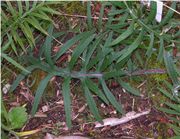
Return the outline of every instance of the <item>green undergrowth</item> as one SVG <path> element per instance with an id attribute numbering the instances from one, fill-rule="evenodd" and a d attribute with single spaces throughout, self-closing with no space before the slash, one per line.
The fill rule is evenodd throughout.
<path id="1" fill-rule="evenodd" d="M 41 47 L 35 56 L 36 47 L 29 47 L 26 53 L 21 54 L 20 59 L 25 59 L 21 63 L 24 67 L 16 63 L 14 64 L 18 67 L 23 70 L 14 81 L 9 92 L 14 92 L 21 81 L 28 81 L 28 84 L 35 96 L 30 115 L 35 116 L 44 93 L 53 93 L 54 91 L 51 78 L 58 77 L 63 81 L 59 83 L 64 101 L 64 109 L 66 116 L 66 124 L 70 129 L 73 125 L 71 119 L 71 111 L 72 101 L 71 92 L 77 93 L 77 95 L 83 96 L 85 101 L 88 105 L 89 110 L 94 117 L 89 116 L 87 120 L 93 121 L 95 119 L 100 122 L 102 121 L 102 116 L 99 109 L 98 110 L 99 102 L 94 98 L 94 94 L 103 102 L 108 105 L 112 105 L 120 115 L 126 114 L 121 103 L 116 99 L 109 86 L 109 81 L 116 82 L 129 93 L 135 97 L 139 97 L 141 93 L 137 86 L 145 80 L 147 79 L 150 84 L 148 87 L 151 92 L 158 89 L 166 97 L 173 100 L 175 103 L 170 104 L 166 102 L 168 100 L 163 98 L 164 103 L 173 110 L 169 110 L 160 108 L 163 112 L 178 115 L 179 99 L 179 78 L 180 74 L 176 66 L 179 63 L 177 59 L 173 54 L 174 48 L 178 43 L 178 30 L 176 33 L 176 29 L 178 25 L 178 20 L 172 16 L 176 13 L 172 9 L 168 9 L 165 13 L 161 22 L 157 23 L 155 19 L 156 11 L 156 2 L 151 0 L 151 5 L 149 10 L 146 10 L 146 7 L 141 5 L 137 2 L 124 1 L 122 2 L 100 2 L 102 4 L 98 18 L 96 22 L 93 21 L 91 3 L 89 0 L 84 6 L 79 3 L 83 2 L 67 2 L 67 10 L 70 14 L 76 12 L 77 9 L 83 12 L 85 6 L 86 9 L 86 22 L 83 21 L 83 26 L 77 22 L 78 26 L 77 30 L 73 30 L 73 27 L 64 32 L 56 30 L 53 23 L 52 23 L 47 26 L 47 30 L 43 29 L 39 26 L 32 25 L 31 27 L 36 29 L 46 35 L 44 41 L 39 40 L 33 41 Z M 61 17 L 60 11 L 52 10 L 51 6 L 49 13 L 51 12 Z M 74 84 L 75 80 L 79 82 L 77 86 L 80 86 L 72 91 L 71 88 Z M 69 30 L 74 34 L 64 42 L 63 39 L 68 36 Z M 171 4 L 171 8 L 176 9 L 177 2 L 174 0 Z M 11 63 L 15 62 L 6 57 L 8 53 L 4 53 L 3 57 Z M 55 46 L 59 46 L 60 50 L 55 53 L 52 52 Z M 164 91 L 164 84 L 165 80 L 169 80 L 168 84 Z M 62 66 L 58 66 L 59 59 L 63 62 Z M 63 57 L 68 55 L 70 58 L 62 60 Z M 102 19 L 105 15 L 109 20 Z M 108 14 L 106 15 L 105 10 L 108 10 Z M 12 40 L 10 36 L 8 40 Z M 175 134 L 179 135 L 179 131 Z"/>

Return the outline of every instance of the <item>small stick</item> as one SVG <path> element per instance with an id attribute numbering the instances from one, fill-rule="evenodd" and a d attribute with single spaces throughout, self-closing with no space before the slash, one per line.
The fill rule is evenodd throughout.
<path id="1" fill-rule="evenodd" d="M 98 122 L 95 123 L 95 128 L 107 126 L 114 126 L 126 123 L 141 116 L 146 115 L 150 113 L 150 110 L 146 110 L 148 111 L 144 111 L 140 113 L 137 113 L 133 111 L 132 112 L 128 112 L 125 116 L 119 119 L 120 118 L 108 118 L 103 120 L 103 123 L 105 124 L 102 124 Z"/>

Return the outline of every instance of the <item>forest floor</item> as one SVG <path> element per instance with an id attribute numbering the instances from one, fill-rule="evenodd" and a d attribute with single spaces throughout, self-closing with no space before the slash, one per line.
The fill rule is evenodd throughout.
<path id="1" fill-rule="evenodd" d="M 71 88 L 72 94 L 72 121 L 73 125 L 72 129 L 68 129 L 65 124 L 65 118 L 64 105 L 63 98 L 61 94 L 61 89 L 57 85 L 57 81 L 60 79 L 55 78 L 49 85 L 48 89 L 46 89 L 45 95 L 39 106 L 39 109 L 34 118 L 31 118 L 21 130 L 21 131 L 25 131 L 39 129 L 41 131 L 27 138 L 32 139 L 38 138 L 37 139 L 41 136 L 42 138 L 48 133 L 58 136 L 66 136 L 70 135 L 77 136 L 75 135 L 96 138 L 119 138 L 126 139 L 143 138 L 141 139 L 150 138 L 165 138 L 173 136 L 173 130 L 165 125 L 170 122 L 164 113 L 159 112 L 154 105 L 152 98 L 148 97 L 146 89 L 147 83 L 143 82 L 139 87 L 141 91 L 141 96 L 139 97 L 132 96 L 119 86 L 113 86 L 111 82 L 109 85 L 113 94 L 119 102 L 121 102 L 126 114 L 127 113 L 132 111 L 139 112 L 145 111 L 150 109 L 150 113 L 146 115 L 142 116 L 123 124 L 118 125 L 113 127 L 107 126 L 99 128 L 95 128 L 95 120 L 90 112 L 85 100 L 82 94 L 81 87 L 78 83 L 78 81 L 74 81 Z M 30 113 L 32 102 L 33 97 L 32 93 L 29 88 L 24 87 L 23 81 L 13 96 L 17 97 L 13 97 L 10 95 L 5 95 L 3 98 L 5 103 L 10 107 L 19 106 L 23 104 L 27 104 L 27 112 Z M 94 96 L 94 97 L 97 102 L 100 113 L 102 115 L 103 119 L 108 118 L 121 118 L 121 115 L 118 114 L 112 106 L 108 106 L 102 102 Z M 51 89 L 54 88 L 54 90 Z"/>

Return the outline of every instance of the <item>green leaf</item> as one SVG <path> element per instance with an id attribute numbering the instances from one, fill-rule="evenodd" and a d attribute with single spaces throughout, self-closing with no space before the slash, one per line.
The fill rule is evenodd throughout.
<path id="1" fill-rule="evenodd" d="M 86 77 L 85 81 L 88 88 L 93 92 L 100 98 L 104 101 L 103 102 L 107 103 L 105 104 L 109 104 L 109 103 L 104 94 L 103 93 L 94 82 L 87 78 Z"/>
<path id="2" fill-rule="evenodd" d="M 69 68 L 72 69 L 74 65 L 76 62 L 76 61 L 81 54 L 84 50 L 92 41 L 95 37 L 97 35 L 94 34 L 90 36 L 80 45 L 79 45 L 74 49 L 71 60 L 69 63 Z"/>
<path id="3" fill-rule="evenodd" d="M 6 53 L 1 53 L 1 56 L 4 58 L 13 65 L 21 70 L 26 72 L 29 73 L 29 71 L 27 70 L 22 66 L 10 57 L 5 54 Z"/>
<path id="4" fill-rule="evenodd" d="M 165 104 L 176 111 L 180 113 L 180 104 L 174 104 L 167 102 L 165 102 Z"/>
<path id="5" fill-rule="evenodd" d="M 36 13 L 34 12 L 30 15 L 33 16 L 38 17 L 40 19 L 50 21 L 52 22 L 52 20 L 48 15 L 41 11 L 38 12 L 40 13 Z"/>
<path id="6" fill-rule="evenodd" d="M 48 29 L 48 34 L 49 34 L 46 38 L 44 45 L 45 49 L 44 47 L 45 51 L 44 52 L 46 60 L 47 60 L 48 64 L 50 64 L 52 68 L 53 66 L 54 68 L 54 63 L 52 59 L 51 58 L 52 41 L 54 39 L 52 37 L 53 29 L 53 25 L 50 25 Z"/>
<path id="7" fill-rule="evenodd" d="M 158 108 L 159 110 L 169 114 L 179 115 L 180 117 L 180 113 L 175 111 L 175 110 L 164 108 Z"/>
<path id="8" fill-rule="evenodd" d="M 40 102 L 40 100 L 46 87 L 47 87 L 49 80 L 55 75 L 51 74 L 48 74 L 40 83 L 36 91 L 34 100 L 31 112 L 32 116 L 34 116 L 38 108 L 38 106 Z"/>
<path id="9" fill-rule="evenodd" d="M 134 42 L 130 45 L 125 53 L 118 59 L 117 63 L 118 63 L 124 59 L 129 55 L 138 47 L 141 42 L 143 38 L 144 33 L 144 29 L 142 29 L 141 32 Z"/>
<path id="10" fill-rule="evenodd" d="M 91 94 L 91 93 L 88 88 L 84 80 L 82 80 L 82 82 L 84 90 L 85 95 L 87 102 L 88 105 L 91 111 L 95 117 L 97 121 L 101 122 L 102 120 L 102 119 L 99 113 L 95 102 Z"/>
<path id="11" fill-rule="evenodd" d="M 22 127 L 28 119 L 28 116 L 26 112 L 26 108 L 22 107 L 14 107 L 16 108 L 12 108 L 9 112 L 8 114 L 8 118 L 11 124 L 11 129 L 17 129 Z"/>
<path id="12" fill-rule="evenodd" d="M 174 65 L 172 57 L 169 52 L 164 51 L 164 60 L 167 71 L 169 75 L 173 82 L 173 84 L 177 85 L 179 82 L 177 76 L 178 78 L 178 75 L 174 67 Z"/>
<path id="13" fill-rule="evenodd" d="M 65 77 L 64 83 L 62 85 L 62 93 L 64 101 L 64 105 L 66 117 L 66 123 L 69 128 L 72 126 L 71 119 L 71 104 L 70 89 L 70 79 L 68 76 L 66 79 Z"/>
<path id="14" fill-rule="evenodd" d="M 86 33 L 82 33 L 74 37 L 68 41 L 63 45 L 62 46 L 60 51 L 58 52 L 57 53 L 54 59 L 54 60 L 58 60 L 71 46 L 72 48 L 73 43 L 74 44 L 84 37 L 85 37 L 90 34 L 88 33 L 90 32 L 84 32 Z"/>
<path id="15" fill-rule="evenodd" d="M 165 90 L 161 88 L 159 88 L 157 89 L 167 97 L 174 101 L 176 101 L 173 96 L 173 95 L 169 93 Z"/>
<path id="16" fill-rule="evenodd" d="M 130 86 L 129 83 L 126 83 L 124 82 L 120 79 L 118 79 L 118 81 L 122 88 L 123 88 L 134 95 L 139 96 L 140 96 L 140 92 L 136 89 Z"/>
<path id="17" fill-rule="evenodd" d="M 8 49 L 10 45 L 12 42 L 12 36 L 11 36 L 8 34 L 7 33 L 8 39 L 4 46 L 2 46 L 1 52 L 2 52 Z"/>
<path id="18" fill-rule="evenodd" d="M 10 1 L 6 1 L 8 8 L 14 18 L 17 16 L 17 12 L 16 11 L 13 7 Z"/>
<path id="19" fill-rule="evenodd" d="M 47 7 L 41 7 L 39 8 L 40 12 L 41 10 L 48 13 L 54 14 L 61 15 L 61 13 L 52 9 L 53 8 Z"/>
<path id="20" fill-rule="evenodd" d="M 168 13 L 164 16 L 166 17 L 163 17 L 163 18 L 159 25 L 157 26 L 158 28 L 163 26 L 164 25 L 169 22 L 170 18 L 171 20 L 174 13 L 173 9 L 172 11 L 173 8 L 175 11 L 176 9 L 176 5 L 177 1 L 173 1 L 171 5 L 171 6 L 172 9 L 170 9 L 169 7 Z"/>
<path id="21" fill-rule="evenodd" d="M 36 18 L 32 17 L 30 18 L 26 18 L 26 21 L 38 30 L 45 34 L 45 35 L 49 35 L 48 34 L 41 26 L 39 22 Z"/>
<path id="22" fill-rule="evenodd" d="M 145 22 L 147 23 L 147 24 L 151 22 L 155 19 L 157 10 L 157 2 L 155 1 L 151 1 L 150 4 L 150 12 Z"/>
<path id="23" fill-rule="evenodd" d="M 134 29 L 134 22 L 132 22 L 128 29 L 124 32 L 111 43 L 110 46 L 113 46 L 119 43 L 128 37 L 133 33 Z"/>
<path id="24" fill-rule="evenodd" d="M 26 12 L 29 11 L 29 1 L 25 1 Z"/>
<path id="25" fill-rule="evenodd" d="M 117 102 L 115 98 L 106 85 L 105 81 L 103 79 L 99 80 L 101 81 L 101 84 L 106 96 L 110 102 L 116 109 L 117 111 L 123 114 L 124 113 L 122 108 L 121 104 Z"/>
<path id="26" fill-rule="evenodd" d="M 92 27 L 92 22 L 91 9 L 91 2 L 89 0 L 87 3 L 87 20 L 89 29 L 93 28 Z"/>
<path id="27" fill-rule="evenodd" d="M 105 4 L 102 4 L 100 11 L 100 12 L 98 23 L 98 27 L 100 31 L 102 27 L 102 19 L 104 14 L 104 10 Z"/>
<path id="28" fill-rule="evenodd" d="M 31 47 L 33 45 L 35 45 L 34 38 L 31 30 L 28 24 L 24 23 L 25 24 L 20 24 L 21 29 L 28 40 L 30 40 Z"/>
<path id="29" fill-rule="evenodd" d="M 22 16 L 23 12 L 22 3 L 22 1 L 17 1 L 19 11 L 19 15 Z"/>
<path id="30" fill-rule="evenodd" d="M 160 37 L 160 44 L 159 53 L 157 59 L 158 61 L 162 62 L 163 58 L 163 54 L 164 46 L 164 42 L 163 37 Z"/>
<path id="31" fill-rule="evenodd" d="M 35 47 L 35 40 L 33 34 L 33 32 L 28 23 L 24 22 L 24 25 L 26 29 L 28 34 L 25 34 L 29 36 L 28 37 Z"/>
<path id="32" fill-rule="evenodd" d="M 146 54 L 148 57 L 149 58 L 150 58 L 153 52 L 154 38 L 154 34 L 153 31 L 150 35 L 150 43 L 148 47 L 148 49 L 146 53 Z"/>
<path id="33" fill-rule="evenodd" d="M 92 45 L 91 47 L 90 45 L 86 58 L 85 63 L 85 67 L 87 67 L 87 65 L 88 65 L 91 58 L 94 52 L 99 45 L 106 33 L 106 32 L 102 34 L 97 37 L 97 38 Z"/>

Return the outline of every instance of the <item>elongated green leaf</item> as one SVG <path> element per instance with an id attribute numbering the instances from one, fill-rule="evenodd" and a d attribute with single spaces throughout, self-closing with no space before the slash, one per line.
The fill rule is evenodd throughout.
<path id="1" fill-rule="evenodd" d="M 157 2 L 153 1 L 151 1 L 150 4 L 150 12 L 145 22 L 150 23 L 148 22 L 152 22 L 155 18 L 157 10 Z"/>
<path id="2" fill-rule="evenodd" d="M 175 70 L 173 61 L 172 57 L 169 52 L 165 52 L 164 50 L 164 60 L 167 71 L 169 75 L 173 82 L 173 84 L 177 85 L 179 81 L 178 81 L 177 77 L 178 77 L 176 70 Z"/>
<path id="3" fill-rule="evenodd" d="M 98 36 L 94 43 L 93 43 L 91 47 L 89 47 L 89 50 L 87 54 L 85 62 L 85 67 L 84 65 L 85 69 L 88 64 L 92 56 L 92 55 L 96 49 L 98 45 L 99 45 L 103 38 L 106 33 L 106 32 Z"/>
<path id="4" fill-rule="evenodd" d="M 8 33 L 7 35 L 8 37 L 7 44 L 6 42 L 4 46 L 2 46 L 1 52 L 2 52 L 8 49 L 13 40 L 12 39 L 12 35 L 11 37 Z M 16 52 L 17 52 L 17 51 L 16 50 Z"/>
<path id="5" fill-rule="evenodd" d="M 13 40 L 11 42 L 11 47 L 15 54 L 18 55 L 16 47 Z"/>
<path id="6" fill-rule="evenodd" d="M 130 86 L 129 83 L 126 83 L 124 82 L 120 79 L 118 79 L 118 81 L 122 88 L 123 88 L 134 95 L 139 96 L 140 96 L 140 92 L 136 89 Z"/>
<path id="7" fill-rule="evenodd" d="M 24 72 L 24 70 L 22 73 L 18 75 L 16 79 L 11 86 L 10 91 L 11 92 L 13 92 L 22 80 L 29 74 L 31 73 L 28 73 L 31 72 L 37 68 L 37 66 L 35 65 L 33 65 L 28 67 L 27 68 L 25 68 L 30 72 Z"/>
<path id="8" fill-rule="evenodd" d="M 102 48 L 102 57 L 99 61 L 97 68 L 97 71 L 101 71 L 101 67 L 103 67 L 103 65 L 106 61 L 106 59 L 105 59 L 107 54 L 109 54 L 112 50 L 112 48 L 109 48 L 109 46 L 112 40 L 113 32 L 110 32 L 107 39 L 106 40 L 104 46 Z"/>
<path id="9" fill-rule="evenodd" d="M 98 25 L 99 31 L 102 27 L 102 20 L 104 12 L 104 9 L 105 5 L 103 3 L 100 10 L 99 20 L 98 21 Z"/>
<path id="10" fill-rule="evenodd" d="M 29 29 L 22 24 L 20 24 L 20 26 L 23 32 L 27 39 L 28 40 L 29 40 L 30 45 L 33 46 L 33 41 L 34 41 L 31 30 L 29 33 Z"/>
<path id="11" fill-rule="evenodd" d="M 101 80 L 101 84 L 106 96 L 110 102 L 116 109 L 117 111 L 123 114 L 124 113 L 122 108 L 121 104 L 117 102 L 117 101 L 106 85 L 105 81 L 102 79 Z"/>
<path id="12" fill-rule="evenodd" d="M 1 8 L 1 14 L 2 20 L 8 21 L 8 17 Z M 7 22 L 4 23 L 5 25 L 6 23 Z M 3 22 L 2 25 L 3 26 Z"/>
<path id="13" fill-rule="evenodd" d="M 111 46 L 113 46 L 119 43 L 128 37 L 133 33 L 134 27 L 134 22 L 132 22 L 128 29 L 126 29 L 128 30 L 123 33 L 113 41 L 110 45 Z"/>
<path id="14" fill-rule="evenodd" d="M 32 8 L 35 8 L 36 7 L 38 2 L 37 1 L 33 1 Z"/>
<path id="15" fill-rule="evenodd" d="M 56 60 L 62 56 L 71 46 L 72 48 L 73 43 L 74 44 L 84 37 L 87 37 L 85 36 L 89 35 L 90 32 L 84 32 L 86 33 L 82 33 L 74 37 L 70 40 L 68 41 L 63 45 L 62 46 L 61 50 L 58 52 L 57 53 L 54 60 Z"/>
<path id="16" fill-rule="evenodd" d="M 118 63 L 124 59 L 129 55 L 138 47 L 142 40 L 143 39 L 144 29 L 142 29 L 141 32 L 134 42 L 130 45 L 125 53 L 118 59 L 117 63 Z"/>
<path id="17" fill-rule="evenodd" d="M 147 50 L 146 54 L 148 57 L 149 58 L 150 58 L 153 52 L 154 38 L 154 34 L 153 31 L 150 35 L 150 43 Z"/>
<path id="18" fill-rule="evenodd" d="M 159 91 L 165 95 L 165 96 L 174 101 L 176 101 L 173 96 L 173 95 L 169 93 L 165 90 L 161 88 L 158 88 Z"/>
<path id="19" fill-rule="evenodd" d="M 52 41 L 53 26 L 54 25 L 50 25 L 48 29 L 48 34 L 49 34 L 46 38 L 44 45 L 45 49 L 44 53 L 45 55 L 45 57 L 47 61 L 51 66 L 52 68 L 54 64 L 54 63 L 52 59 L 51 60 L 51 55 Z"/>
<path id="20" fill-rule="evenodd" d="M 46 87 L 47 87 L 49 80 L 55 75 L 51 74 L 48 74 L 40 83 L 36 91 L 34 100 L 31 112 L 32 116 L 34 116 L 38 108 L 38 106 L 40 102 L 40 100 Z"/>
<path id="21" fill-rule="evenodd" d="M 23 12 L 22 3 L 22 1 L 17 1 L 19 11 L 19 15 L 22 16 Z"/>
<path id="22" fill-rule="evenodd" d="M 10 1 L 6 1 L 8 8 L 14 18 L 15 18 L 17 14 L 15 13 L 17 13 L 15 9 L 13 7 Z"/>
<path id="23" fill-rule="evenodd" d="M 41 26 L 38 20 L 33 17 L 29 18 L 27 18 L 26 21 L 38 30 L 45 34 L 45 35 L 49 35 L 48 34 Z"/>
<path id="24" fill-rule="evenodd" d="M 109 16 L 113 16 L 124 13 L 126 10 L 122 9 L 121 10 L 117 10 L 113 12 L 109 12 L 108 15 Z"/>
<path id="25" fill-rule="evenodd" d="M 69 128 L 72 126 L 71 119 L 71 104 L 70 89 L 70 79 L 68 76 L 64 81 L 64 83 L 62 85 L 62 93 L 64 101 L 64 105 L 66 117 L 66 123 Z"/>
<path id="26" fill-rule="evenodd" d="M 41 7 L 39 8 L 40 12 L 41 10 L 48 13 L 54 14 L 61 15 L 61 13 L 52 9 L 53 8 L 47 7 Z"/>
<path id="27" fill-rule="evenodd" d="M 160 44 L 159 53 L 157 59 L 157 60 L 161 62 L 163 59 L 163 55 L 164 45 L 164 41 L 162 37 L 160 37 Z"/>
<path id="28" fill-rule="evenodd" d="M 26 72 L 28 73 L 30 72 L 21 65 L 14 60 L 10 57 L 5 54 L 6 53 L 1 53 L 1 56 L 4 58 L 13 65 L 21 70 Z"/>
<path id="29" fill-rule="evenodd" d="M 137 59 L 137 60 L 143 68 L 144 64 L 144 63 L 142 54 L 140 52 L 142 51 L 137 51 L 139 50 L 135 51 L 135 55 Z"/>
<path id="30" fill-rule="evenodd" d="M 69 68 L 72 69 L 75 63 L 78 58 L 82 53 L 86 47 L 90 44 L 95 37 L 97 35 L 94 34 L 90 36 L 83 42 L 83 43 L 75 48 L 72 55 L 71 61 L 69 63 Z"/>
<path id="31" fill-rule="evenodd" d="M 180 113 L 175 111 L 175 110 L 164 108 L 161 107 L 157 109 L 159 109 L 159 110 L 169 114 L 180 115 Z"/>
<path id="32" fill-rule="evenodd" d="M 29 11 L 29 1 L 25 1 L 25 6 L 26 4 L 25 8 L 26 6 L 26 12 Z"/>
<path id="33" fill-rule="evenodd" d="M 35 46 L 35 40 L 33 34 L 33 32 L 28 23 L 24 22 L 24 25 L 28 33 L 29 34 L 25 34 L 29 36 L 27 37 L 31 40 L 29 41 L 32 41 L 33 45 Z"/>
<path id="34" fill-rule="evenodd" d="M 85 98 L 86 96 L 87 103 L 91 111 L 95 117 L 97 121 L 101 122 L 102 120 L 102 119 L 99 113 L 95 102 L 91 94 L 91 93 L 88 88 L 85 82 L 85 81 L 82 80 L 83 88 L 84 88 Z"/>
<path id="35" fill-rule="evenodd" d="M 87 20 L 89 29 L 93 28 L 92 27 L 92 22 L 91 9 L 91 2 L 89 0 L 87 3 Z"/>
<path id="36" fill-rule="evenodd" d="M 109 103 L 104 94 L 103 93 L 94 82 L 87 78 L 86 77 L 85 81 L 88 88 L 92 91 L 99 97 L 103 100 L 103 102 L 107 103 L 105 104 L 109 104 Z"/>
<path id="37" fill-rule="evenodd" d="M 38 11 L 40 12 L 38 13 L 33 12 L 31 15 L 32 16 L 34 16 L 44 20 L 51 21 L 52 23 L 52 19 L 47 15 L 43 12 L 42 11 Z"/>
<path id="38" fill-rule="evenodd" d="M 165 104 L 176 111 L 180 113 L 180 104 L 174 104 L 167 102 L 165 102 Z"/>
<path id="39" fill-rule="evenodd" d="M 174 13 L 174 11 L 172 9 L 177 10 L 176 9 L 176 5 L 177 1 L 173 1 L 171 5 L 172 10 L 171 8 L 170 10 L 170 7 L 168 11 L 168 12 L 162 20 L 158 26 L 159 27 L 161 27 L 167 23 L 168 23 L 171 18 L 172 20 L 172 17 Z"/>

